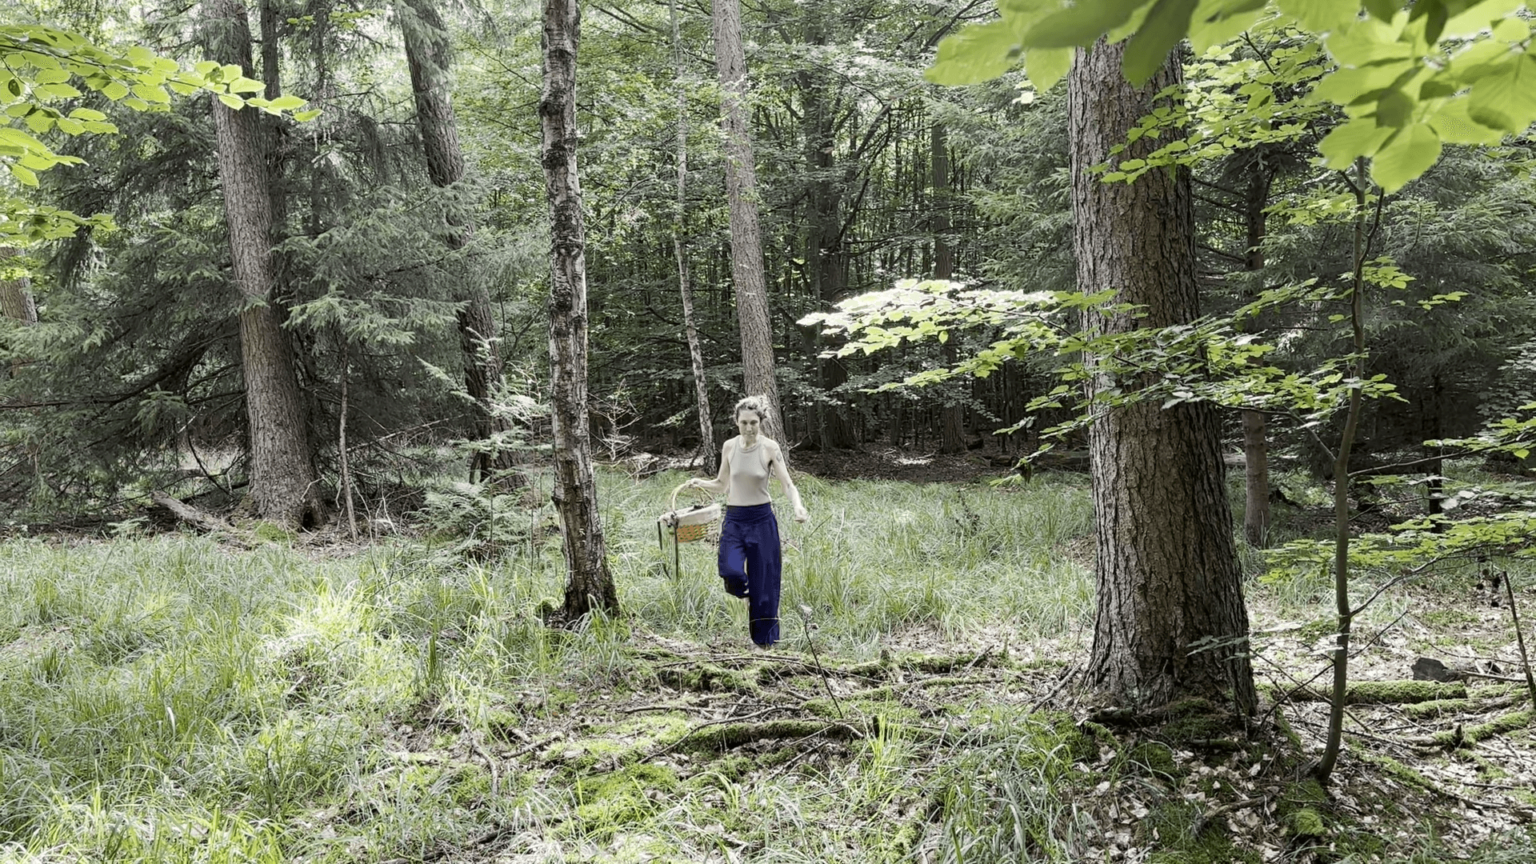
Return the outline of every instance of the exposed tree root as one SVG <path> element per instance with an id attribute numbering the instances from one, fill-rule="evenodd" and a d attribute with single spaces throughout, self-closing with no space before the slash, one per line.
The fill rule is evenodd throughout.
<path id="1" fill-rule="evenodd" d="M 258 545 L 255 539 L 245 532 L 230 525 L 223 520 L 179 500 L 160 490 L 153 490 L 150 494 L 151 499 L 158 505 L 168 510 L 179 519 L 220 537 L 235 545 L 249 549 Z"/>

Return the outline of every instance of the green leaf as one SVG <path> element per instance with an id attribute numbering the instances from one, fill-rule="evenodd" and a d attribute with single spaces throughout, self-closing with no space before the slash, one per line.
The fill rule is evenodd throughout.
<path id="1" fill-rule="evenodd" d="M 1025 48 L 1064 48 L 1090 45 L 1102 35 L 1126 23 L 1137 10 L 1153 0 L 1098 0 L 1098 2 L 1083 2 L 1049 15 L 1030 26 L 1024 36 Z"/>
<path id="2" fill-rule="evenodd" d="M 260 92 L 265 88 L 262 82 L 242 76 L 232 81 L 228 85 L 229 91 L 233 93 Z"/>
<path id="3" fill-rule="evenodd" d="M 1035 87 L 1042 93 L 1048 90 L 1069 73 L 1076 49 L 1068 48 L 1037 48 L 1026 51 L 1024 59 L 1026 76 Z"/>
<path id="4" fill-rule="evenodd" d="M 101 92 L 109 99 L 116 101 L 121 99 L 129 93 L 129 88 L 120 82 L 116 81 L 112 81 L 101 88 Z"/>
<path id="5" fill-rule="evenodd" d="M 1203 0 L 1197 10 L 1188 35 L 1196 54 L 1202 54 L 1214 46 L 1230 41 L 1249 28 L 1263 13 L 1267 0 L 1214 0 L 1216 8 L 1211 8 L 1213 0 Z"/>
<path id="6" fill-rule="evenodd" d="M 219 101 L 232 110 L 239 110 L 244 107 L 245 103 L 240 97 L 228 94 L 218 94 Z"/>
<path id="7" fill-rule="evenodd" d="M 1422 17 L 1426 19 L 1424 37 L 1426 42 L 1431 45 L 1436 44 L 1444 30 L 1448 19 L 1448 11 L 1443 0 L 1418 0 L 1411 10 L 1409 20 L 1413 21 Z"/>
<path id="8" fill-rule="evenodd" d="M 996 21 L 985 24 L 971 24 L 941 41 L 934 64 L 925 71 L 925 78 L 935 83 L 952 86 L 974 84 L 993 79 L 1007 72 L 1016 64 L 1020 49 L 1020 42 L 1012 27 L 1005 21 Z"/>
<path id="9" fill-rule="evenodd" d="M 1363 5 L 1372 16 L 1384 22 L 1390 22 L 1401 7 L 1401 0 L 1363 0 Z"/>
<path id="10" fill-rule="evenodd" d="M 1510 16 L 1524 5 L 1525 0 L 1481 0 L 1460 13 L 1453 14 L 1447 23 L 1442 39 L 1459 38 L 1470 38 L 1489 26 Z"/>
<path id="11" fill-rule="evenodd" d="M 1405 93 L 1400 90 L 1390 90 L 1377 101 L 1376 119 L 1378 124 L 1398 128 L 1405 126 L 1410 122 L 1415 105 L 1415 101 Z"/>
<path id="12" fill-rule="evenodd" d="M 1358 16 L 1358 7 L 1355 3 L 1342 0 L 1278 0 L 1277 4 L 1282 11 L 1294 17 L 1305 29 L 1319 34 L 1344 29 L 1354 22 Z"/>
<path id="13" fill-rule="evenodd" d="M 1425 119 L 1436 131 L 1443 143 L 1489 145 L 1497 144 L 1502 140 L 1504 132 L 1484 126 L 1471 119 L 1469 112 L 1470 98 L 1465 96 L 1452 99 Z"/>
<path id="14" fill-rule="evenodd" d="M 132 91 L 138 97 L 150 103 L 169 104 L 170 100 L 169 94 L 161 87 L 141 83 L 133 86 Z"/>
<path id="15" fill-rule="evenodd" d="M 289 111 L 299 108 L 306 104 L 306 100 L 293 95 L 283 95 L 271 100 L 268 107 L 276 111 Z"/>
<path id="16" fill-rule="evenodd" d="M 1531 36 L 1531 26 L 1521 18 L 1514 16 L 1510 16 L 1499 21 L 1492 29 L 1493 37 L 1499 41 L 1512 44 L 1523 42 Z"/>
<path id="17" fill-rule="evenodd" d="M 24 185 L 35 187 L 39 185 L 38 180 L 34 172 L 17 164 L 12 164 L 9 169 L 15 178 Z"/>
<path id="18" fill-rule="evenodd" d="M 1420 176 L 1438 160 L 1442 148 L 1440 139 L 1433 128 L 1423 123 L 1415 123 L 1397 132 L 1373 157 L 1371 169 L 1372 177 L 1386 193 L 1393 193 L 1410 181 Z"/>
<path id="19" fill-rule="evenodd" d="M 1380 91 L 1393 85 L 1403 76 L 1413 74 L 1418 67 L 1411 59 L 1392 62 L 1340 69 L 1324 77 L 1312 91 L 1311 101 L 1329 101 L 1341 105 L 1349 105 L 1356 102 L 1363 96 Z"/>
<path id="20" fill-rule="evenodd" d="M 1129 81 L 1138 86 L 1146 82 L 1164 65 L 1170 51 L 1175 47 L 1188 31 L 1191 17 L 1198 0 L 1158 0 L 1141 27 L 1126 47 L 1123 60 L 1123 71 Z"/>
<path id="21" fill-rule="evenodd" d="M 37 111 L 29 114 L 25 118 L 25 124 L 35 132 L 40 134 L 45 133 L 52 129 L 54 125 L 54 120 L 52 116 L 42 111 Z"/>
<path id="22" fill-rule="evenodd" d="M 1476 122 L 1482 125 L 1512 133 L 1521 133 L 1536 120 L 1536 59 L 1528 54 L 1510 54 L 1497 71 L 1478 80 L 1470 92 L 1469 116 Z"/>
<path id="23" fill-rule="evenodd" d="M 1339 169 L 1347 168 L 1357 157 L 1371 155 L 1395 131 L 1390 127 L 1378 126 L 1372 117 L 1353 119 L 1335 128 L 1319 143 L 1319 151 L 1325 158 L 1328 167 Z"/>

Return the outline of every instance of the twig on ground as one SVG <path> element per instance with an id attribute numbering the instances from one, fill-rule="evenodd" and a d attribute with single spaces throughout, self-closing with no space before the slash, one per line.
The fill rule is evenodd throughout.
<path id="1" fill-rule="evenodd" d="M 646 760 L 654 759 L 671 751 L 697 733 L 707 728 L 734 722 L 745 722 L 768 713 L 778 710 L 783 710 L 778 706 L 773 706 L 739 717 L 727 717 L 722 719 L 705 722 L 690 729 L 685 734 L 661 749 L 649 755 Z"/>
<path id="2" fill-rule="evenodd" d="M 627 714 L 643 713 L 653 711 L 686 711 L 697 706 L 683 705 L 659 704 L 648 704 L 638 706 L 615 708 L 616 713 Z"/>
<path id="3" fill-rule="evenodd" d="M 838 698 L 831 689 L 827 675 L 821 663 L 810 633 L 810 608 L 802 604 L 799 609 L 802 620 L 804 634 L 806 642 L 812 653 L 816 668 L 821 678 L 825 691 L 834 704 L 839 720 L 843 720 L 845 716 Z"/>
<path id="4" fill-rule="evenodd" d="M 1503 573 L 1503 580 L 1510 606 L 1510 611 L 1520 653 L 1524 675 L 1531 697 L 1533 709 L 1536 709 L 1536 679 L 1533 675 L 1532 668 L 1527 653 L 1517 609 L 1515 596 L 1508 573 Z"/>
<path id="5" fill-rule="evenodd" d="M 499 797 L 500 774 L 497 761 L 487 752 L 481 744 L 477 732 L 471 732 L 468 737 L 471 748 L 487 765 L 491 776 L 491 785 L 490 789 L 492 800 Z"/>
<path id="6" fill-rule="evenodd" d="M 1212 808 L 1204 812 L 1191 823 L 1190 832 L 1191 837 L 1197 839 L 1210 822 L 1216 818 L 1241 809 L 1261 804 L 1267 800 L 1266 796 L 1261 795 L 1242 799 Z"/>
<path id="7" fill-rule="evenodd" d="M 1031 703 L 1026 713 L 1033 713 L 1052 700 L 1081 670 L 1080 663 L 1069 666 L 1052 689 L 1043 696 Z"/>
<path id="8" fill-rule="evenodd" d="M 562 732 L 551 735 L 540 741 L 530 744 L 506 757 L 507 761 L 514 760 L 533 752 L 540 750 L 551 745 L 565 737 L 565 733 Z"/>

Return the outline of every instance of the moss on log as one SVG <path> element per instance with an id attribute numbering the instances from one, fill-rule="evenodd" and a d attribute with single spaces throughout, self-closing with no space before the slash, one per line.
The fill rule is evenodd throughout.
<path id="1" fill-rule="evenodd" d="M 1408 680 L 1359 681 L 1349 684 L 1345 696 L 1345 705 L 1410 704 L 1452 699 L 1464 699 L 1468 697 L 1467 687 L 1463 684 Z M 1292 694 L 1291 698 L 1296 701 L 1330 701 L 1331 695 L 1330 691 L 1305 688 Z"/>

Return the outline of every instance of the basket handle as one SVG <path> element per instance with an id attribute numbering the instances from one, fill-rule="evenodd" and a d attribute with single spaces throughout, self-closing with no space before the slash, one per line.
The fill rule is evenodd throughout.
<path id="1" fill-rule="evenodd" d="M 677 504 L 676 500 L 679 493 L 687 487 L 690 481 L 685 481 L 675 488 L 671 493 L 668 509 L 671 511 L 677 511 Z"/>

